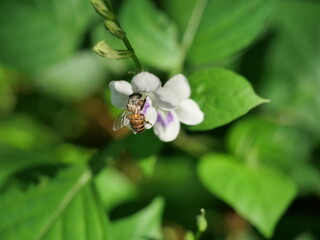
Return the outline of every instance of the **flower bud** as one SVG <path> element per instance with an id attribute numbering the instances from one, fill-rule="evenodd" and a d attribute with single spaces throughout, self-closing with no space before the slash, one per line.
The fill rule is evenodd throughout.
<path id="1" fill-rule="evenodd" d="M 115 22 L 114 21 L 106 20 L 105 22 L 105 26 L 108 31 L 113 35 L 120 39 L 123 39 L 125 37 L 125 33 L 121 27 Z"/>
<path id="2" fill-rule="evenodd" d="M 110 8 L 106 6 L 105 2 L 102 0 L 91 0 L 91 3 L 97 13 L 103 17 L 108 20 L 114 20 L 115 18 L 115 17 Z"/>
<path id="3" fill-rule="evenodd" d="M 205 217 L 205 211 L 202 207 L 202 209 L 200 209 L 200 212 L 201 214 L 197 216 L 197 224 L 199 232 L 204 232 L 207 228 L 207 221 Z"/>
<path id="4" fill-rule="evenodd" d="M 95 45 L 93 49 L 94 52 L 101 56 L 109 59 L 113 59 L 115 60 L 129 58 L 133 55 L 132 54 L 130 51 L 126 50 L 118 50 L 114 49 L 108 45 L 105 41 L 101 41 Z"/>

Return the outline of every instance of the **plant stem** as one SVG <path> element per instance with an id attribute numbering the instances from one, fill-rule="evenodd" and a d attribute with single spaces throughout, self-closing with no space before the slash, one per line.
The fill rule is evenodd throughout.
<path id="1" fill-rule="evenodd" d="M 134 49 L 131 44 L 128 38 L 127 37 L 125 32 L 120 24 L 120 23 L 116 14 L 114 10 L 110 1 L 108 0 L 104 0 L 104 1 L 108 7 L 112 12 L 113 13 L 115 18 L 114 21 L 123 31 L 125 34 L 124 38 L 122 40 L 125 45 L 128 51 L 129 50 L 132 54 L 132 56 L 131 56 L 139 72 L 141 72 L 143 69 L 141 62 L 140 62 L 135 53 Z"/>
<path id="2" fill-rule="evenodd" d="M 142 65 L 137 57 L 133 48 L 130 42 L 127 37 L 126 35 L 122 40 L 127 48 L 132 54 L 132 58 L 135 64 L 139 71 L 140 73 L 143 70 Z"/>
<path id="3" fill-rule="evenodd" d="M 180 45 L 182 54 L 176 67 L 172 72 L 176 73 L 182 72 L 183 67 L 188 51 L 192 44 L 200 24 L 203 14 L 208 2 L 208 0 L 198 0 L 195 5 L 193 10 L 186 30 L 184 34 Z"/>

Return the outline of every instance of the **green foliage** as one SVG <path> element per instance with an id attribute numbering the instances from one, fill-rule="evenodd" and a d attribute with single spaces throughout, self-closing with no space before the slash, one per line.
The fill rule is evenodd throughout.
<path id="1" fill-rule="evenodd" d="M 213 1 L 179 0 L 174 1 L 166 0 L 161 0 L 167 4 L 165 6 L 171 16 L 178 24 L 180 28 L 180 32 L 184 33 L 189 26 L 188 25 L 196 5 L 200 2 L 207 3 L 199 28 L 188 54 L 188 61 L 192 64 L 197 65 L 201 65 L 218 61 L 226 58 L 238 52 L 249 45 L 265 27 L 265 25 L 270 15 L 272 9 L 275 4 L 274 0 L 265 1 L 263 0 L 248 0 L 244 5 L 242 0 L 217 0 Z"/>
<path id="2" fill-rule="evenodd" d="M 119 239 L 128 240 L 148 239 L 153 240 L 182 238 L 199 240 L 199 234 L 191 232 L 196 229 L 196 216 L 201 208 L 206 209 L 207 231 L 203 233 L 203 239 L 259 240 L 264 239 L 319 239 L 317 204 L 320 195 L 319 132 L 320 47 L 320 2 L 310 0 L 131 0 L 113 1 L 113 11 L 109 0 L 104 1 L 109 9 L 101 9 L 102 1 L 94 1 L 99 7 L 101 15 L 108 19 L 107 23 L 95 13 L 88 0 L 65 1 L 59 0 L 2 0 L 0 6 L 0 240 L 27 239 Z M 160 141 L 151 130 L 134 135 L 124 131 L 112 132 L 112 125 L 119 112 L 111 106 L 109 82 L 115 80 L 130 80 L 137 71 L 132 59 L 113 61 L 96 56 L 91 49 L 97 42 L 104 41 L 113 48 L 133 55 L 127 43 L 120 40 L 127 36 L 144 68 L 164 80 L 176 73 L 185 73 L 191 85 L 191 98 L 197 102 L 204 113 L 204 122 L 186 129 L 182 125 L 180 134 L 174 142 L 168 144 Z M 227 203 L 232 209 L 223 207 L 221 201 Z M 231 70 L 218 67 L 228 65 Z M 261 104 L 257 111 L 249 111 Z M 249 116 L 236 120 L 249 112 Z"/>
<path id="3" fill-rule="evenodd" d="M 255 162 L 242 163 L 237 159 L 231 156 L 222 154 L 213 154 L 202 157 L 198 170 L 199 177 L 205 186 L 214 194 L 225 201 L 233 207 L 243 216 L 247 219 L 263 233 L 267 237 L 271 236 L 275 226 L 281 216 L 285 210 L 292 201 L 296 195 L 296 188 L 291 179 L 283 175 L 272 169 L 255 165 Z"/>
<path id="4" fill-rule="evenodd" d="M 1 30 L 0 41 L 0 53 L 1 51 L 0 61 L 14 68 L 27 71 L 35 71 L 42 69 L 62 60 L 73 54 L 80 44 L 89 20 L 93 15 L 94 11 L 88 7 L 88 2 L 85 0 L 67 1 L 53 1 L 51 0 L 43 2 L 39 1 L 9 0 L 5 0 L 0 2 L 0 26 Z"/>
<path id="5" fill-rule="evenodd" d="M 18 171 L 37 164 L 41 164 L 50 162 L 49 158 L 41 154 L 30 151 L 25 151 L 18 148 L 14 147 L 4 144 L 0 144 L 0 184 L 3 184 L 8 177 L 12 174 Z"/>
<path id="6" fill-rule="evenodd" d="M 110 210 L 119 205 L 129 200 L 134 199 L 137 195 L 137 187 L 125 176 L 119 172 L 114 169 L 110 168 L 109 169 L 105 169 L 100 172 L 95 179 L 95 183 L 97 190 L 104 205 L 107 210 Z"/>
<path id="7" fill-rule="evenodd" d="M 1 98 L 0 107 L 0 112 L 1 112 L 5 113 L 11 111 L 15 103 L 15 97 L 11 89 L 8 81 L 7 80 L 10 74 L 9 75 L 4 67 L 3 69 L 0 65 L 0 94 Z"/>
<path id="8" fill-rule="evenodd" d="M 200 107 L 205 113 L 205 118 L 202 123 L 192 128 L 199 130 L 208 130 L 225 124 L 246 113 L 255 106 L 268 101 L 257 96 L 248 82 L 242 77 L 228 70 L 217 68 L 202 70 L 193 73 L 189 78 L 190 84 L 193 90 L 192 97 L 198 102 Z"/>
<path id="9" fill-rule="evenodd" d="M 246 160 L 254 159 L 255 161 L 275 168 L 290 176 L 298 186 L 301 193 L 314 193 L 319 194 L 320 188 L 320 176 L 319 171 L 309 162 L 314 144 L 314 140 L 307 134 L 299 129 L 278 124 L 256 117 L 242 120 L 232 127 L 227 138 L 227 143 L 230 151 L 240 158 Z"/>
<path id="10" fill-rule="evenodd" d="M 120 19 L 121 23 L 126 30 L 128 36 L 134 47 L 138 57 L 149 65 L 162 70 L 170 70 L 177 62 L 180 56 L 180 51 L 177 40 L 177 32 L 174 24 L 161 12 L 157 10 L 151 1 L 143 0 L 127 0 L 125 3 L 121 12 Z M 148 35 L 148 39 L 144 37 Z"/>
<path id="11" fill-rule="evenodd" d="M 158 197 L 159 198 L 154 199 L 153 202 L 142 210 L 124 219 L 119 219 L 121 220 L 115 221 L 112 225 L 113 231 L 113 235 L 114 239 L 125 239 L 129 240 L 140 239 L 161 239 L 162 237 L 160 225 L 161 223 L 161 218 L 164 205 L 163 199 Z"/>
<path id="12" fill-rule="evenodd" d="M 101 61 L 91 52 L 79 52 L 71 57 L 59 62 L 51 67 L 37 74 L 36 79 L 38 86 L 44 90 L 48 94 L 64 99 L 68 99 L 77 100 L 86 98 L 103 86 L 103 81 L 106 74 L 107 70 Z M 77 85 L 77 91 L 74 91 L 74 86 Z M 68 82 L 64 80 L 68 78 Z"/>
<path id="13" fill-rule="evenodd" d="M 274 26 L 277 36 L 276 41 L 273 41 L 267 54 L 266 61 L 266 73 L 263 77 L 263 82 L 261 90 L 264 94 L 272 99 L 272 103 L 267 108 L 275 112 L 278 117 L 287 123 L 297 125 L 318 135 L 320 131 L 318 121 L 320 114 L 318 106 L 319 102 L 320 73 L 317 63 L 320 58 L 320 54 L 318 50 L 320 38 L 319 29 L 320 14 L 319 16 L 320 7 L 317 2 L 307 1 L 296 1 L 290 2 L 282 1 L 279 7 L 274 22 Z"/>
<path id="14" fill-rule="evenodd" d="M 0 133 L 1 131 L 0 139 L 0 143 L 12 146 L 23 150 L 40 149 L 46 146 L 56 144 L 59 142 L 59 138 L 52 132 L 42 124 L 38 122 L 31 118 L 27 115 L 18 115 L 4 119 L 0 123 Z M 41 142 L 37 141 L 41 138 Z"/>
<path id="15" fill-rule="evenodd" d="M 55 179 L 51 180 L 44 177 L 38 186 L 30 186 L 27 190 L 23 191 L 15 188 L 9 190 L 2 195 L 0 207 L 1 219 L 3 219 L 0 224 L 0 235 L 1 239 L 15 239 L 19 238 L 28 239 L 45 239 L 48 233 L 53 236 L 61 231 L 62 223 L 60 219 L 66 217 L 69 213 L 72 221 L 67 223 L 71 225 L 69 230 L 62 232 L 67 235 L 72 233 L 73 223 L 76 226 L 87 217 L 84 211 L 78 212 L 73 207 L 78 208 L 77 204 L 82 203 L 77 200 L 73 200 L 76 196 L 88 182 L 92 175 L 83 167 L 79 166 L 63 170 Z M 93 236 L 100 233 L 101 229 L 98 228 L 90 230 L 97 231 Z M 99 217 L 90 214 L 90 218 Z M 90 204 L 95 204 L 91 200 Z M 84 197 L 85 193 L 79 198 Z M 97 208 L 92 205 L 91 208 Z M 72 217 L 76 213 L 76 217 Z M 102 229 L 106 228 L 105 225 Z M 80 214 L 82 212 L 82 218 Z"/>

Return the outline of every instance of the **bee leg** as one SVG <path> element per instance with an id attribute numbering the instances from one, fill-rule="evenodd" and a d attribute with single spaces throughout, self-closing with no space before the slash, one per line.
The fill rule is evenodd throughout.
<path id="1" fill-rule="evenodd" d="M 148 124 L 152 125 L 152 123 L 147 120 L 143 121 L 147 124 Z"/>
<path id="2" fill-rule="evenodd" d="M 144 123 L 152 125 L 153 124 L 146 119 L 144 114 L 140 114 L 143 116 L 144 122 Z"/>
<path id="3" fill-rule="evenodd" d="M 144 107 L 146 102 L 146 98 L 147 96 L 142 100 L 141 109 L 143 109 L 143 107 Z"/>

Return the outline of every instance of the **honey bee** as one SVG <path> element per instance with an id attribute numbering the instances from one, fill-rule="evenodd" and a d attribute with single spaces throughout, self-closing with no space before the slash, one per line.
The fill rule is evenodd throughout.
<path id="1" fill-rule="evenodd" d="M 116 131 L 129 124 L 135 134 L 143 132 L 145 129 L 145 123 L 149 123 L 150 122 L 146 121 L 145 116 L 141 112 L 145 106 L 146 98 L 143 99 L 143 95 L 140 93 L 134 93 L 129 96 L 128 104 L 127 102 L 127 107 L 124 111 L 117 119 L 114 123 L 113 126 L 113 130 Z"/>

